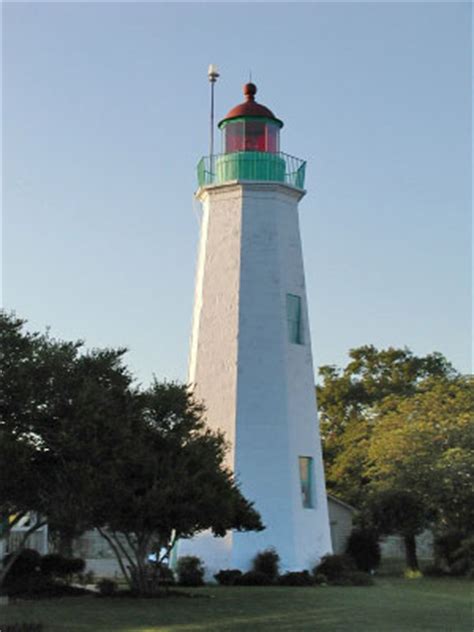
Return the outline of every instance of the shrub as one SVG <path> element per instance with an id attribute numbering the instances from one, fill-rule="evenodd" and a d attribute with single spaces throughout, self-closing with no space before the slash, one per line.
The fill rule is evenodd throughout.
<path id="1" fill-rule="evenodd" d="M 36 551 L 32 549 L 24 549 L 12 565 L 7 574 L 4 581 L 5 583 L 5 587 L 31 575 L 38 574 L 40 569 L 41 555 Z M 6 565 L 11 558 L 11 554 L 7 554 L 4 559 L 4 565 Z"/>
<path id="2" fill-rule="evenodd" d="M 427 576 L 434 577 L 445 577 L 447 574 L 445 570 L 436 564 L 430 564 L 425 567 L 423 567 L 423 574 Z"/>
<path id="3" fill-rule="evenodd" d="M 79 574 L 83 572 L 85 568 L 85 560 L 78 558 L 68 558 L 54 552 L 53 554 L 48 554 L 42 557 L 41 562 L 41 571 L 44 575 L 52 577 L 65 578 L 69 577 L 75 574 Z"/>
<path id="4" fill-rule="evenodd" d="M 365 528 L 357 528 L 352 530 L 347 542 L 346 549 L 346 554 L 352 558 L 358 570 L 368 572 L 378 567 L 380 563 L 381 553 L 379 542 L 379 538 L 377 534 L 374 530 Z"/>
<path id="5" fill-rule="evenodd" d="M 454 552 L 452 556 L 453 561 L 450 567 L 450 570 L 453 575 L 467 575 L 472 576 L 474 568 L 474 536 L 472 536 L 462 540 L 459 547 Z"/>
<path id="6" fill-rule="evenodd" d="M 78 581 L 81 585 L 85 585 L 94 584 L 95 582 L 95 575 L 94 571 L 90 570 L 85 573 L 79 573 L 78 576 Z"/>
<path id="7" fill-rule="evenodd" d="M 278 584 L 284 586 L 311 586 L 315 584 L 315 580 L 311 575 L 308 570 L 305 570 L 301 572 L 288 572 L 278 578 Z"/>
<path id="8" fill-rule="evenodd" d="M 213 576 L 219 584 L 222 585 L 231 586 L 235 584 L 238 579 L 242 576 L 242 572 L 237 569 L 225 569 L 227 570 L 222 570 Z"/>
<path id="9" fill-rule="evenodd" d="M 236 578 L 235 585 L 240 586 L 261 586 L 270 585 L 274 583 L 267 574 L 254 570 L 252 570 L 247 572 Z"/>
<path id="10" fill-rule="evenodd" d="M 327 585 L 328 581 L 326 576 L 324 574 L 320 573 L 316 573 L 313 575 L 314 583 L 317 585 Z"/>
<path id="11" fill-rule="evenodd" d="M 117 591 L 117 582 L 109 578 L 104 578 L 99 581 L 96 585 L 99 591 L 100 597 L 109 597 L 114 595 Z"/>
<path id="12" fill-rule="evenodd" d="M 321 560 L 318 565 L 314 567 L 313 572 L 314 576 L 321 574 L 325 576 L 330 583 L 341 578 L 347 574 L 355 570 L 355 564 L 351 557 L 344 555 L 325 555 Z"/>
<path id="13" fill-rule="evenodd" d="M 159 586 L 170 586 L 175 584 L 175 579 L 174 574 L 172 570 L 169 566 L 163 564 L 159 564 L 155 571 Z"/>
<path id="14" fill-rule="evenodd" d="M 434 540 L 434 551 L 437 565 L 442 566 L 443 564 L 450 567 L 455 560 L 454 557 L 455 552 L 460 548 L 462 542 L 466 535 L 459 531 L 449 531 L 437 535 Z"/>
<path id="15" fill-rule="evenodd" d="M 205 570 L 202 562 L 199 557 L 193 556 L 183 556 L 178 559 L 177 565 L 178 583 L 183 586 L 200 586 L 204 584 L 204 576 Z"/>
<path id="16" fill-rule="evenodd" d="M 6 594 L 12 597 L 26 599 L 54 598 L 59 597 L 89 595 L 89 591 L 83 588 L 75 587 L 60 583 L 56 583 L 50 578 L 44 576 L 39 573 L 24 577 L 19 578 L 15 581 L 10 583 L 5 589 Z"/>
<path id="17" fill-rule="evenodd" d="M 252 571 L 266 575 L 270 581 L 276 581 L 279 574 L 279 566 L 280 558 L 277 552 L 272 547 L 257 554 L 253 560 L 252 567 Z"/>

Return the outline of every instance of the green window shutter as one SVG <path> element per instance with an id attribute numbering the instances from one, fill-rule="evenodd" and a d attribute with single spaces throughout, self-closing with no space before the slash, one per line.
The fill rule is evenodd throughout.
<path id="1" fill-rule="evenodd" d="M 301 297 L 291 294 L 287 294 L 287 314 L 288 330 L 289 342 L 296 344 L 303 344 L 302 329 Z"/>

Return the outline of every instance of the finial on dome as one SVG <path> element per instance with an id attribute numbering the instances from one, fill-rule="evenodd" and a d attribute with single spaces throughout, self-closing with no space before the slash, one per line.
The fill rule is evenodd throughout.
<path id="1" fill-rule="evenodd" d="M 256 85 L 250 82 L 244 85 L 243 92 L 245 97 L 247 101 L 254 101 L 255 99 L 255 95 L 257 91 L 257 89 Z"/>

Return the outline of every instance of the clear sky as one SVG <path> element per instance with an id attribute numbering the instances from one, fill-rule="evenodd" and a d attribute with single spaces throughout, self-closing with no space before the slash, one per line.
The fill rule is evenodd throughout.
<path id="1" fill-rule="evenodd" d="M 208 63 L 216 63 L 222 73 L 216 87 L 217 119 L 242 100 L 241 89 L 251 68 L 258 99 L 283 120 L 282 151 L 307 159 L 307 194 L 300 206 L 302 233 L 315 365 L 345 363 L 347 349 L 364 344 L 408 346 L 417 354 L 442 351 L 461 372 L 471 372 L 471 8 L 468 3 L 236 3 L 175 4 L 149 3 L 7 4 L 3 8 L 3 306 L 29 320 L 31 329 L 50 328 L 59 337 L 85 340 L 88 346 L 127 346 L 129 365 L 145 385 L 153 377 L 185 380 L 199 227 L 199 205 L 192 199 L 196 187 L 195 164 L 208 148 L 209 88 L 206 75 Z"/>

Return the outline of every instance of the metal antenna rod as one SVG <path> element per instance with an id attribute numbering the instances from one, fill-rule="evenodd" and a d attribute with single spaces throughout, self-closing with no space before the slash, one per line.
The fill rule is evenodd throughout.
<path id="1" fill-rule="evenodd" d="M 210 121 L 210 145 L 209 149 L 210 157 L 210 170 L 213 174 L 214 150 L 214 85 L 219 75 L 216 64 L 211 64 L 208 69 L 208 78 L 210 83 L 211 91 Z"/>

